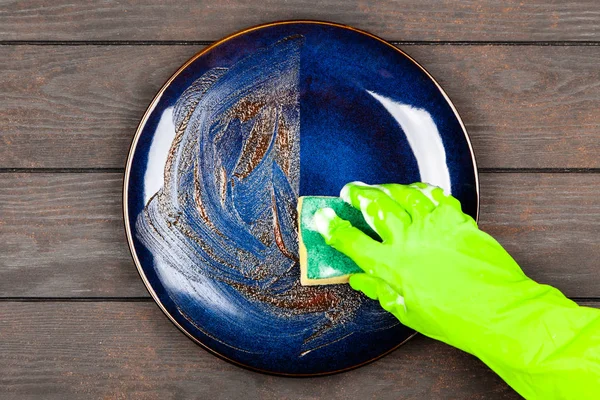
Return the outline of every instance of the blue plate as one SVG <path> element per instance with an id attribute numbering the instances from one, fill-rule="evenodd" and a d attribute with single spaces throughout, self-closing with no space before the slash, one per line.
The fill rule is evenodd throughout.
<path id="1" fill-rule="evenodd" d="M 255 27 L 223 39 L 190 59 L 162 88 L 144 115 L 131 147 L 124 181 L 124 210 L 127 235 L 135 263 L 151 295 L 170 319 L 193 340 L 225 359 L 262 372 L 291 375 L 313 375 L 333 373 L 362 365 L 393 350 L 415 334 L 372 301 L 344 285 L 302 287 L 299 283 L 296 200 L 301 195 L 337 195 L 345 183 L 356 180 L 370 183 L 426 181 L 444 188 L 462 201 L 464 211 L 477 218 L 478 186 L 475 162 L 465 129 L 451 102 L 433 78 L 406 54 L 373 35 L 337 24 L 307 21 L 290 21 Z"/>

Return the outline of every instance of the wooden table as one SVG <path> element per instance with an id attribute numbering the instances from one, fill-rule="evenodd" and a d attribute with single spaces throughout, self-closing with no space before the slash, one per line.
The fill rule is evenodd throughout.
<path id="1" fill-rule="evenodd" d="M 164 0 L 79 2 L 66 0 L 1 0 L 0 11 L 0 398 L 73 398 L 226 399 L 349 399 L 510 399 L 519 397 L 477 359 L 440 343 L 419 336 L 386 358 L 354 371 L 324 378 L 296 379 L 267 376 L 230 365 L 192 343 L 171 324 L 150 299 L 130 258 L 122 226 L 121 189 L 125 157 L 140 117 L 158 89 L 177 67 L 213 40 L 248 26 L 273 20 L 306 18 L 336 21 L 368 30 L 393 42 L 421 62 L 440 81 L 460 111 L 472 139 L 481 172 L 481 227 L 496 237 L 534 279 L 557 286 L 573 299 L 592 306 L 600 306 L 600 5 L 599 1 L 498 1 L 407 0 L 403 1 L 275 0 L 180 1 L 176 6 Z"/>

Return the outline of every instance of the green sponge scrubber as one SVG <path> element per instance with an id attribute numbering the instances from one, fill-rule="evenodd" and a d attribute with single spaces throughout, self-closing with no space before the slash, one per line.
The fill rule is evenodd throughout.
<path id="1" fill-rule="evenodd" d="M 322 285 L 347 283 L 349 276 L 362 271 L 351 259 L 326 244 L 323 238 L 316 230 L 314 219 L 315 212 L 322 208 L 332 208 L 338 216 L 348 221 L 354 226 L 373 238 L 380 241 L 379 237 L 369 226 L 364 219 L 361 212 L 337 197 L 306 196 L 299 198 L 298 203 L 299 250 L 302 285 Z"/>

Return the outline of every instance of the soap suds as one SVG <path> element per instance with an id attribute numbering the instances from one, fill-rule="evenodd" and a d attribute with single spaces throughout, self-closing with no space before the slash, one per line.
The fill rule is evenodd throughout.
<path id="1" fill-rule="evenodd" d="M 330 222 L 336 217 L 335 211 L 331 208 L 323 208 L 318 212 L 314 214 L 313 218 L 314 226 L 315 230 L 323 235 L 328 235 Z"/>
<path id="2" fill-rule="evenodd" d="M 359 181 L 355 181 L 346 185 L 341 189 L 340 194 L 340 198 L 345 202 L 351 205 L 351 199 L 349 193 L 350 186 L 361 186 L 368 187 L 369 185 Z"/>
<path id="3" fill-rule="evenodd" d="M 436 186 L 428 185 L 428 186 L 424 188 L 414 185 L 410 186 L 418 190 L 422 193 L 428 198 L 429 198 L 436 207 L 440 204 L 439 203 L 436 199 L 435 200 L 432 194 L 432 191 L 437 188 Z"/>
<path id="4" fill-rule="evenodd" d="M 371 200 L 363 196 L 359 195 L 358 198 L 359 203 L 362 214 L 365 221 L 370 226 L 373 231 L 377 232 L 374 221 L 374 217 L 370 215 L 367 211 L 368 206 L 371 204 Z"/>
<path id="5" fill-rule="evenodd" d="M 319 276 L 322 278 L 328 278 L 336 275 L 340 273 L 328 265 L 323 263 L 320 264 L 319 265 L 319 271 L 320 269 Z"/>

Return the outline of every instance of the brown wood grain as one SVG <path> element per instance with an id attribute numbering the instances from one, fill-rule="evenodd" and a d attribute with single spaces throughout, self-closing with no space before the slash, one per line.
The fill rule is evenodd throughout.
<path id="1" fill-rule="evenodd" d="M 318 19 L 350 24 L 396 42 L 425 66 L 445 88 L 465 121 L 481 168 L 600 168 L 600 45 L 600 3 L 596 0 L 561 1 L 427 0 L 321 0 L 228 0 L 220 1 L 104 0 L 98 3 L 67 0 L 0 0 L 0 168 L 122 168 L 135 128 L 149 102 L 172 72 L 207 43 L 254 24 L 287 19 Z M 0 217 L 0 398 L 209 399 L 474 399 L 514 399 L 521 398 L 476 358 L 441 343 L 419 336 L 378 362 L 337 376 L 305 379 L 280 378 L 247 371 L 214 357 L 181 334 L 150 300 L 129 254 L 121 218 L 121 173 L 12 173 L 0 172 Z M 556 286 L 569 296 L 589 299 L 579 304 L 599 308 L 600 302 L 600 265 L 600 173 L 492 173 L 481 174 L 481 227 L 499 240 L 533 279 Z"/>
<path id="2" fill-rule="evenodd" d="M 0 78 L 0 93 L 6 101 L 0 102 L 0 168 L 123 167 L 128 148 L 139 121 L 154 95 L 175 69 L 202 47 L 193 46 L 0 46 L 0 58 L 5 61 Z M 486 168 L 600 168 L 600 121 L 596 115 L 600 105 L 600 46 L 575 47 L 535 46 L 401 46 L 419 61 L 438 79 L 458 108 L 471 136 L 479 166 Z"/>
<path id="3" fill-rule="evenodd" d="M 80 297 L 97 296 L 148 296 L 134 266 L 127 247 L 121 212 L 121 174 L 100 174 L 0 174 L 0 292 L 0 296 L 76 296 Z"/>
<path id="4" fill-rule="evenodd" d="M 129 256 L 121 220 L 121 175 L 116 173 L 52 174 L 6 174 L 0 174 L 0 288 L 0 297 L 36 296 L 46 297 L 148 296 Z M 481 227 L 498 239 L 516 259 L 528 275 L 541 282 L 554 285 L 572 297 L 600 297 L 600 174 L 577 174 L 487 173 L 481 175 Z"/>
<path id="5" fill-rule="evenodd" d="M 0 103 L 0 167 L 123 167 L 130 143 L 145 109 L 161 86 L 178 67 L 202 47 L 191 46 L 125 47 L 86 46 L 82 47 L 34 47 L 9 46 L 0 48 L 0 58 L 5 60 L 5 67 L 0 76 L 0 90 L 6 101 Z"/>
<path id="6" fill-rule="evenodd" d="M 240 399 L 353 399 L 516 399 L 521 398 L 480 361 L 467 354 L 443 344 L 423 337 L 416 337 L 391 354 L 369 365 L 334 376 L 304 379 L 269 376 L 236 367 L 210 354 L 179 332 L 153 303 L 109 302 L 98 303 L 56 302 L 34 303 L 2 302 L 0 306 L 0 389 L 3 399 L 41 397 L 45 399 L 94 398 L 113 399 Z"/>
<path id="7" fill-rule="evenodd" d="M 481 228 L 495 237 L 516 260 L 528 276 L 542 283 L 554 285 L 570 297 L 599 297 L 600 291 L 600 269 L 600 174 L 529 174 L 481 174 Z"/>
<path id="8" fill-rule="evenodd" d="M 13 40 L 213 40 L 252 25 L 285 19 L 312 19 L 329 20 L 351 25 L 367 30 L 391 40 L 517 40 L 521 41 L 540 40 L 596 40 L 600 38 L 600 6 L 596 0 L 584 0 L 565 2 L 546 0 L 519 1 L 469 0 L 458 2 L 452 0 L 356 1 L 324 0 L 319 1 L 297 0 L 280 1 L 272 0 L 180 1 L 175 4 L 158 0 L 134 1 L 107 0 L 101 3 L 64 0 L 49 2 L 42 0 L 4 0 L 0 17 L 0 39 Z"/>

